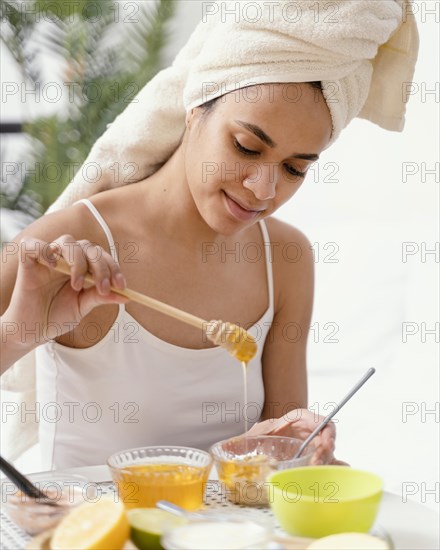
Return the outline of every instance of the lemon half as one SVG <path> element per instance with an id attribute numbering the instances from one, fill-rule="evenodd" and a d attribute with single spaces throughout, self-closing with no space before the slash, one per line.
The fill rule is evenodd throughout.
<path id="1" fill-rule="evenodd" d="M 129 538 L 130 528 L 123 504 L 115 502 L 111 497 L 105 497 L 94 503 L 85 503 L 74 509 L 62 520 L 55 530 L 51 542 L 51 550 L 120 550 Z"/>

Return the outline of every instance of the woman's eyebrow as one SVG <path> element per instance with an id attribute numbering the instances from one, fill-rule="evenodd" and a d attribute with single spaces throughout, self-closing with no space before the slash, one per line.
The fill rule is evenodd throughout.
<path id="1" fill-rule="evenodd" d="M 253 133 L 257 137 L 264 143 L 270 147 L 274 149 L 277 145 L 259 126 L 243 121 L 235 120 L 236 123 Z"/>
<path id="2" fill-rule="evenodd" d="M 267 134 L 267 133 L 258 126 L 244 121 L 239 120 L 233 121 L 246 129 L 251 132 L 265 144 L 274 149 L 277 145 Z M 319 159 L 319 155 L 315 154 L 302 153 L 300 154 L 295 154 L 290 156 L 289 158 L 299 158 L 301 159 L 315 161 Z"/>

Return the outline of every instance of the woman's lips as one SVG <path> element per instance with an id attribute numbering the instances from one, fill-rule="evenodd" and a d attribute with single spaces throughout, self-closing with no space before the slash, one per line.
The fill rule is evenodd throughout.
<path id="1" fill-rule="evenodd" d="M 232 215 L 238 219 L 242 221 L 248 221 L 256 217 L 262 210 L 253 210 L 247 209 L 243 207 L 237 202 L 233 199 L 225 192 L 224 193 L 225 197 L 228 208 Z"/>

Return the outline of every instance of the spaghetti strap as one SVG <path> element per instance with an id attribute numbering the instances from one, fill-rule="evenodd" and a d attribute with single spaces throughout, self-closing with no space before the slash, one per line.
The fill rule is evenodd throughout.
<path id="1" fill-rule="evenodd" d="M 90 211 L 97 221 L 103 230 L 107 238 L 111 255 L 114 260 L 118 262 L 117 252 L 114 240 L 111 232 L 107 224 L 104 219 L 96 208 L 89 199 L 81 199 L 74 204 L 82 203 L 87 206 Z"/>
<path id="2" fill-rule="evenodd" d="M 274 297 L 273 276 L 273 272 L 272 267 L 273 261 L 272 250 L 268 231 L 264 220 L 260 220 L 259 225 L 262 233 L 265 246 L 266 273 L 267 277 L 267 282 L 269 297 L 269 309 L 273 312 L 274 304 Z"/>

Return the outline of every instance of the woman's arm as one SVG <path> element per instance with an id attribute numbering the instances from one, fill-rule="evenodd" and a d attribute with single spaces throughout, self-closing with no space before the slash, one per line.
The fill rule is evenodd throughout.
<path id="1" fill-rule="evenodd" d="M 307 380 L 306 357 L 307 339 L 312 315 L 314 280 L 314 256 L 309 241 L 300 231 L 274 219 L 268 219 L 268 228 L 273 249 L 274 299 L 275 312 L 272 326 L 267 336 L 262 361 L 265 392 L 265 403 L 260 422 L 252 427 L 248 435 L 268 434 L 288 436 L 305 440 L 323 418 L 307 410 Z M 335 428 L 333 423 L 329 423 L 315 439 L 316 449 L 311 462 L 317 464 L 327 463 L 344 464 L 334 458 L 333 454 L 335 446 Z"/>
<path id="2" fill-rule="evenodd" d="M 20 242 L 24 239 L 37 239 L 49 243 L 53 241 L 61 235 L 68 234 L 78 239 L 83 238 L 88 235 L 91 240 L 88 226 L 78 206 L 74 206 L 52 214 L 42 216 L 19 233 L 13 241 L 4 243 L 1 252 L 1 274 L 0 311 L 1 315 L 5 312 L 9 305 L 17 278 L 20 261 L 24 259 L 23 255 L 20 251 Z M 54 272 L 53 277 L 57 277 Z M 30 252 L 31 246 L 28 246 Z"/>
<path id="3" fill-rule="evenodd" d="M 261 419 L 277 418 L 287 414 L 291 410 L 307 407 L 307 387 L 306 354 L 307 338 L 311 320 L 313 301 L 314 275 L 314 261 L 310 243 L 300 231 L 277 220 L 271 218 L 268 222 L 268 228 L 271 239 L 273 252 L 273 263 L 275 312 L 272 326 L 267 336 L 262 358 L 265 393 L 265 403 Z"/>
<path id="4" fill-rule="evenodd" d="M 59 225 L 63 219 L 63 228 L 69 227 L 75 229 L 74 221 L 78 214 L 73 208 L 63 213 L 55 214 L 39 220 L 23 231 L 13 243 L 7 243 L 2 252 L 2 309 L 4 313 L 1 319 L 1 373 L 11 366 L 14 362 L 36 347 L 61 334 L 72 330 L 72 325 L 77 324 L 96 306 L 104 304 L 125 303 L 127 300 L 110 292 L 110 284 L 121 289 L 125 287 L 125 280 L 118 265 L 106 251 L 86 240 L 76 240 L 73 236 L 66 234 L 56 238 L 52 237 L 61 231 Z M 60 274 L 52 269 L 60 255 L 71 265 L 71 277 Z M 85 289 L 83 276 L 88 272 L 93 275 L 97 286 Z M 45 237 L 45 240 L 28 236 L 37 235 Z"/>

